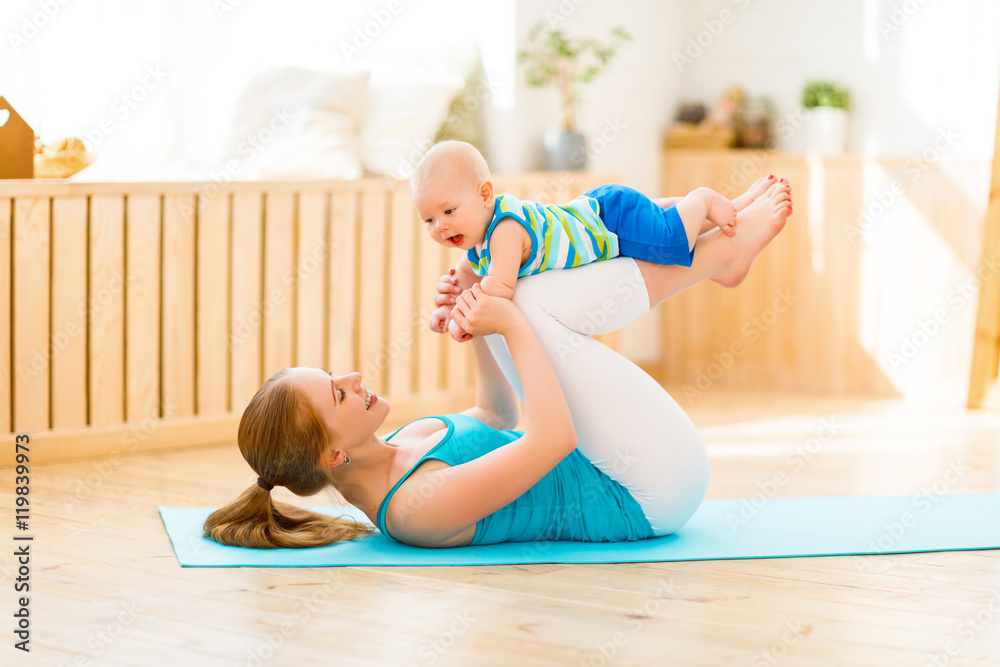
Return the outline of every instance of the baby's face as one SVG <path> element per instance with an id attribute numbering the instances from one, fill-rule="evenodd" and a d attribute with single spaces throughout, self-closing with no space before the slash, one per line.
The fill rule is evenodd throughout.
<path id="1" fill-rule="evenodd" d="M 429 181 L 413 193 L 413 201 L 424 227 L 434 240 L 443 246 L 467 250 L 475 247 L 483 241 L 489 222 L 489 210 L 486 202 L 474 183 L 468 182 L 456 186 L 454 178 L 436 178 Z"/>

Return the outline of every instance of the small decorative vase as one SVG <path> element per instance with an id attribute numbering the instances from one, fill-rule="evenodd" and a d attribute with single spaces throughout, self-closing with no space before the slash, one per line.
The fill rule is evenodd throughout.
<path id="1" fill-rule="evenodd" d="M 814 107 L 809 110 L 807 126 L 808 151 L 823 154 L 836 154 L 843 153 L 846 149 L 848 112 L 844 109 L 831 107 Z"/>
<path id="2" fill-rule="evenodd" d="M 585 136 L 579 132 L 560 130 L 547 130 L 544 136 L 545 158 L 545 169 L 552 171 L 584 171 L 588 165 L 588 159 Z"/>

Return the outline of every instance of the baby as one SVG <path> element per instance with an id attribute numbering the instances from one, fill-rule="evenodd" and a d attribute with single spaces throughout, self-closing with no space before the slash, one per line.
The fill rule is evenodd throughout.
<path id="1" fill-rule="evenodd" d="M 519 200 L 509 194 L 495 195 L 487 162 L 473 145 L 460 141 L 444 141 L 433 146 L 416 166 L 410 180 L 414 205 L 430 236 L 441 245 L 464 250 L 466 256 L 455 265 L 456 273 L 470 272 L 482 277 L 481 287 L 487 294 L 511 299 L 517 278 L 552 269 L 570 268 L 622 255 L 658 263 L 690 266 L 697 236 L 717 226 L 731 237 L 735 232 L 736 209 L 733 203 L 712 189 L 699 188 L 682 198 L 650 199 L 637 191 L 622 185 L 602 185 L 564 205 L 547 205 Z M 431 329 L 443 333 L 446 326 L 454 339 L 462 341 L 472 338 L 450 318 L 451 306 L 442 306 L 432 314 Z"/>

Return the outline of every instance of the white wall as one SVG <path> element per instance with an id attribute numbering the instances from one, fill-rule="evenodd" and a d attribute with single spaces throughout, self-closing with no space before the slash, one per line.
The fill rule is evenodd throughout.
<path id="1" fill-rule="evenodd" d="M 771 97 L 781 119 L 798 110 L 801 88 L 809 79 L 822 78 L 841 82 L 851 91 L 853 102 L 848 148 L 874 156 L 911 156 L 932 144 L 939 128 L 950 126 L 960 135 L 952 153 L 954 157 L 991 157 L 1000 79 L 1000 4 L 984 0 L 955 0 L 946 3 L 921 0 L 853 0 L 825 3 L 784 0 L 737 1 L 715 0 L 689 4 L 682 42 L 699 37 L 709 45 L 682 74 L 679 91 L 687 98 L 714 100 L 730 86 L 738 84 L 752 94 Z M 802 132 L 780 135 L 778 148 L 792 151 L 804 149 Z M 710 40 L 702 33 L 728 9 L 732 19 L 719 36 Z"/>

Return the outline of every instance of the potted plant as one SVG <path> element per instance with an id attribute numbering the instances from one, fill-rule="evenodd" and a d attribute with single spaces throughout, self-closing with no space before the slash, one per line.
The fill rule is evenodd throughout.
<path id="1" fill-rule="evenodd" d="M 608 39 L 604 41 L 587 38 L 570 38 L 560 30 L 543 31 L 543 22 L 531 28 L 527 47 L 518 53 L 519 60 L 526 65 L 526 80 L 529 86 L 537 87 L 555 84 L 561 101 L 561 128 L 545 131 L 546 168 L 550 170 L 584 170 L 588 163 L 585 136 L 577 130 L 576 117 L 581 86 L 591 82 L 608 64 L 622 44 L 632 38 L 621 27 L 613 28 Z"/>
<path id="2" fill-rule="evenodd" d="M 840 153 L 846 149 L 846 138 L 848 111 L 850 104 L 849 92 L 844 88 L 833 83 L 822 81 L 814 81 L 808 83 L 803 90 L 802 105 L 808 110 L 807 129 L 808 147 L 810 151 L 827 154 Z"/>

